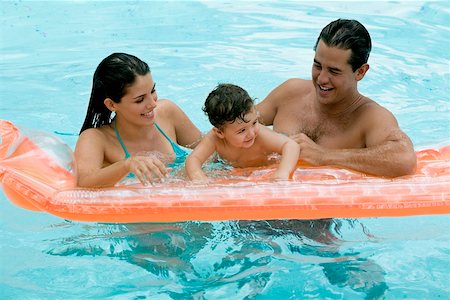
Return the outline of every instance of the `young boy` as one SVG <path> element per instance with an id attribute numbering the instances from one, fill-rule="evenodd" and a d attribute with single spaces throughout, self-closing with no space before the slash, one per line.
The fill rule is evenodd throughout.
<path id="1" fill-rule="evenodd" d="M 214 128 L 209 132 L 205 136 L 186 160 L 186 169 L 188 177 L 192 180 L 201 181 L 207 181 L 207 176 L 202 170 L 202 166 L 209 157 L 216 152 L 224 160 L 228 162 L 231 166 L 240 168 L 261 166 L 273 163 L 270 159 L 271 154 L 276 153 L 281 154 L 281 159 L 278 167 L 272 178 L 277 179 L 289 179 L 297 164 L 300 148 L 296 142 L 286 136 L 276 133 L 258 122 L 258 115 L 253 101 L 245 90 L 235 85 L 229 84 L 219 84 L 207 97 L 203 110 L 207 115 Z"/>

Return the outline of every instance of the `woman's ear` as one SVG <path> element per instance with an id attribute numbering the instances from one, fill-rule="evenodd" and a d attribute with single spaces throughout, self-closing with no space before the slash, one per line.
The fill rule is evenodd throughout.
<path id="1" fill-rule="evenodd" d="M 223 131 L 215 127 L 212 128 L 214 129 L 212 129 L 215 134 L 218 138 L 222 139 L 224 138 L 224 134 Z"/>
<path id="2" fill-rule="evenodd" d="M 116 104 L 111 98 L 107 98 L 104 100 L 104 104 L 111 112 L 115 112 L 116 110 Z"/>
<path id="3" fill-rule="evenodd" d="M 365 63 L 367 64 L 364 64 L 356 70 L 356 80 L 359 81 L 364 78 L 365 75 L 369 69 L 369 64 Z"/>

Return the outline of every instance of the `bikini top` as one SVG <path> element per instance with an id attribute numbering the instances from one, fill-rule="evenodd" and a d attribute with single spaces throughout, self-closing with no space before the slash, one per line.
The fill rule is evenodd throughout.
<path id="1" fill-rule="evenodd" d="M 178 166 L 183 163 L 184 163 L 186 158 L 189 154 L 187 150 L 184 149 L 180 146 L 171 140 L 169 136 L 161 129 L 157 123 L 154 123 L 155 127 L 162 133 L 165 138 L 169 141 L 176 156 L 175 160 L 167 166 L 172 167 Z M 125 159 L 131 157 L 131 156 L 127 150 L 127 149 L 122 140 L 116 127 L 116 123 L 114 120 L 113 125 L 113 127 L 118 140 L 122 147 L 124 151 L 125 155 Z"/>

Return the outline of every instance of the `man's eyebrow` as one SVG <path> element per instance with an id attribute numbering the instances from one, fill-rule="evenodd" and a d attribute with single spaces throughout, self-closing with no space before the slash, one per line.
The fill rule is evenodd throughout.
<path id="1" fill-rule="evenodd" d="M 341 72 L 343 71 L 339 68 L 335 67 L 328 67 L 329 70 L 337 72 Z M 321 63 L 315 59 L 314 58 L 314 63 L 321 65 Z"/>
<path id="2" fill-rule="evenodd" d="M 334 67 L 330 67 L 329 70 L 337 72 L 341 72 L 342 70 L 339 68 Z"/>

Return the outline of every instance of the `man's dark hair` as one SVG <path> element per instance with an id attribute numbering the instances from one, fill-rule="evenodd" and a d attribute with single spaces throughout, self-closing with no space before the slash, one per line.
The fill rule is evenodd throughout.
<path id="1" fill-rule="evenodd" d="M 370 34 L 362 24 L 355 20 L 339 19 L 330 23 L 325 27 L 322 30 L 318 38 L 314 47 L 314 51 L 315 51 L 321 39 L 328 47 L 335 47 L 346 50 L 349 49 L 352 51 L 348 62 L 352 67 L 353 72 L 355 71 L 364 64 L 367 63 L 372 46 L 371 41 Z"/>

